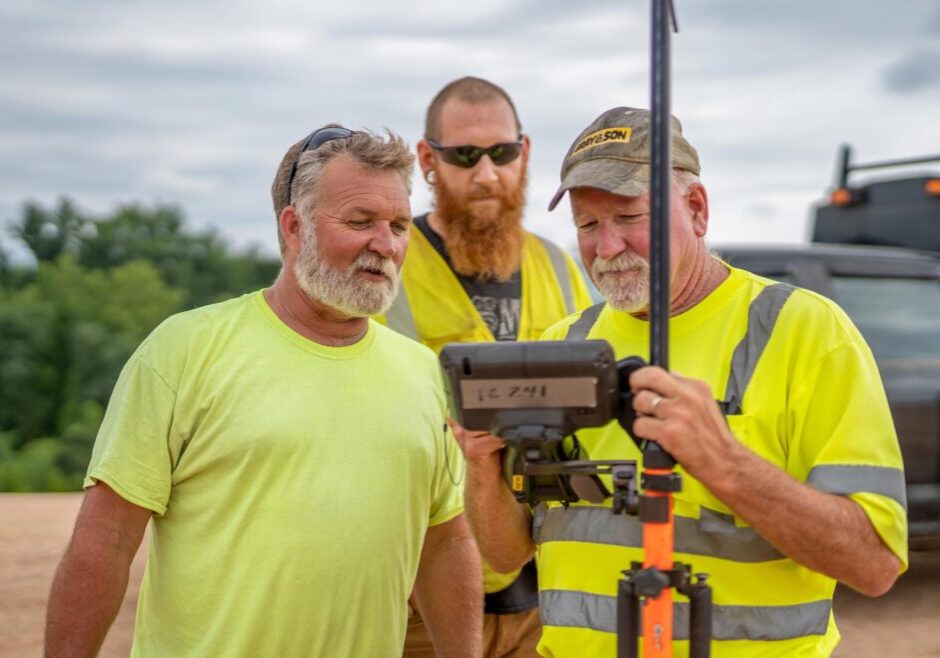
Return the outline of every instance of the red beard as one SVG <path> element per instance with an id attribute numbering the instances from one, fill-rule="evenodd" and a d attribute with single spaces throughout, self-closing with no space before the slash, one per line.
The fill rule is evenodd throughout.
<path id="1" fill-rule="evenodd" d="M 435 212 L 446 228 L 446 249 L 455 270 L 462 275 L 507 282 L 520 269 L 524 232 L 522 226 L 522 213 L 525 203 L 527 171 L 523 171 L 515 190 L 498 190 L 499 208 L 494 211 L 481 211 L 468 206 L 466 197 L 459 197 L 451 192 L 440 179 L 433 184 L 435 194 Z"/>

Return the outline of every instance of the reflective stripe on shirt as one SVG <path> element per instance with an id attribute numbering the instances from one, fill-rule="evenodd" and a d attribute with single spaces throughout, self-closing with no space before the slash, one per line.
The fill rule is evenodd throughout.
<path id="1" fill-rule="evenodd" d="M 708 556 L 745 563 L 753 563 L 779 560 L 785 557 L 751 528 L 735 526 L 732 516 L 701 507 L 701 517 L 696 519 L 675 515 L 675 552 Z M 578 506 L 549 507 L 541 519 L 535 540 L 539 544 L 556 541 L 575 541 L 638 548 L 643 546 L 642 523 L 638 518 L 627 515 L 612 515 L 610 507 Z"/>
<path id="2" fill-rule="evenodd" d="M 844 495 L 859 493 L 872 493 L 881 495 L 896 501 L 906 509 L 906 491 L 903 471 L 897 468 L 867 465 L 826 464 L 813 466 L 805 482 L 818 490 L 833 494 Z"/>
<path id="3" fill-rule="evenodd" d="M 831 609 L 831 600 L 826 599 L 791 605 L 770 606 L 713 605 L 712 640 L 739 640 L 762 641 L 785 640 L 826 633 Z M 616 633 L 616 597 L 569 590 L 544 590 L 539 593 L 542 623 L 547 626 L 580 627 L 610 633 Z M 689 603 L 677 602 L 673 604 L 674 620 L 674 639 L 685 640 L 689 638 Z"/>
<path id="4" fill-rule="evenodd" d="M 795 288 L 786 284 L 774 284 L 766 287 L 756 296 L 749 306 L 747 331 L 735 349 L 732 357 L 731 368 L 724 399 L 724 407 L 727 415 L 742 414 L 741 404 L 745 392 L 759 360 L 765 349 L 781 310 Z"/>
<path id="5" fill-rule="evenodd" d="M 601 302 L 590 307 L 584 310 L 576 321 L 570 326 L 564 340 L 571 341 L 585 340 L 588 334 L 605 306 L 605 302 Z"/>

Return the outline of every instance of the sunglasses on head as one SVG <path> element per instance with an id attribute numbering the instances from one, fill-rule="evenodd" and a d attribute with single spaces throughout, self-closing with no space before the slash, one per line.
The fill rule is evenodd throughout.
<path id="1" fill-rule="evenodd" d="M 312 132 L 304 141 L 295 158 L 291 168 L 287 184 L 287 205 L 291 205 L 291 190 L 293 181 L 297 171 L 301 155 L 305 152 L 315 150 L 325 143 L 337 139 L 346 139 L 356 132 L 343 127 L 325 127 Z"/>
<path id="2" fill-rule="evenodd" d="M 447 163 L 464 168 L 473 168 L 485 154 L 495 165 L 501 166 L 513 161 L 521 154 L 523 146 L 523 140 L 514 142 L 498 143 L 488 147 L 483 147 L 474 145 L 444 146 L 427 137 L 426 141 L 431 148 L 440 153 L 442 160 Z"/>

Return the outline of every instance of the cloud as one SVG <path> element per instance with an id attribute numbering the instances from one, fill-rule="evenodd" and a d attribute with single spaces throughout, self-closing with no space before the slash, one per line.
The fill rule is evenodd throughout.
<path id="1" fill-rule="evenodd" d="M 913 93 L 929 88 L 936 90 L 935 84 L 940 83 L 940 45 L 936 49 L 928 50 L 920 50 L 910 53 L 884 70 L 882 76 L 884 86 L 890 91 L 897 93 Z"/>
<path id="2" fill-rule="evenodd" d="M 14 216 L 25 197 L 50 203 L 64 193 L 94 212 L 107 212 L 120 202 L 174 202 L 184 208 L 195 226 L 215 226 L 236 244 L 256 241 L 277 253 L 267 187 L 287 145 L 329 120 L 376 129 L 389 126 L 413 142 L 420 137 L 424 111 L 431 97 L 449 80 L 469 73 L 489 78 L 508 89 L 533 140 L 528 225 L 567 245 L 572 237 L 565 209 L 546 214 L 545 201 L 556 185 L 561 157 L 576 134 L 603 110 L 616 105 L 647 105 L 649 94 L 649 3 L 602 0 L 578 3 L 567 0 L 478 0 L 462 6 L 430 0 L 347 3 L 297 3 L 292 0 L 165 0 L 159 3 L 130 3 L 119 0 L 75 0 L 63 3 L 5 0 L 0 32 L 0 220 Z M 921 153 L 925 143 L 940 143 L 940 97 L 935 93 L 940 55 L 940 19 L 935 0 L 904 0 L 900 5 L 864 0 L 852 4 L 797 0 L 784 3 L 749 3 L 738 0 L 676 0 L 680 31 L 673 39 L 673 107 L 702 156 L 718 234 L 800 240 L 806 208 L 829 185 L 837 144 L 850 141 L 864 157 L 887 158 Z M 426 211 L 429 201 L 423 182 L 415 180 L 414 211 Z M 890 130 L 882 129 L 886 115 L 895 118 Z"/>

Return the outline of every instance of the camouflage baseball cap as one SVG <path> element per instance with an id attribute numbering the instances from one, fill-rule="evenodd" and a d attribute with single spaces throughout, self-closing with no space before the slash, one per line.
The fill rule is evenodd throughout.
<path id="1" fill-rule="evenodd" d="M 618 107 L 606 111 L 581 132 L 567 152 L 562 165 L 560 186 L 551 200 L 548 209 L 552 211 L 566 191 L 578 187 L 593 187 L 624 196 L 638 196 L 648 192 L 650 181 L 650 110 L 625 107 Z M 689 171 L 698 175 L 700 168 L 697 152 L 682 135 L 680 121 L 671 116 L 672 167 Z"/>

